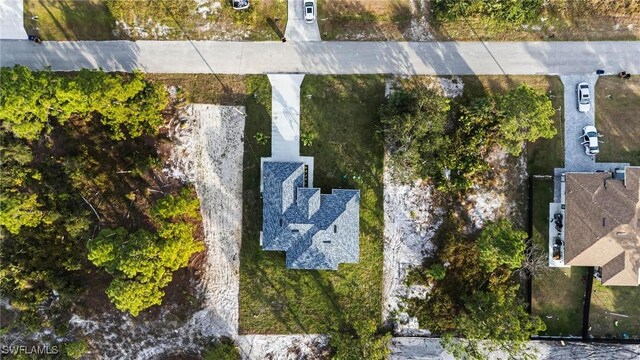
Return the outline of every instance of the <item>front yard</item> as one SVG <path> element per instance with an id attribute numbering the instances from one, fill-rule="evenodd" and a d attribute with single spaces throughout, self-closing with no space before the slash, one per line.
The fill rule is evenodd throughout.
<path id="1" fill-rule="evenodd" d="M 312 146 L 302 147 L 302 155 L 315 156 L 314 184 L 327 193 L 333 188 L 353 188 L 361 190 L 360 221 L 360 258 L 358 264 L 342 264 L 338 271 L 287 270 L 283 252 L 262 251 L 258 241 L 262 222 L 259 194 L 260 156 L 270 156 L 270 144 L 258 145 L 253 136 L 258 133 L 270 134 L 270 109 L 271 101 L 270 86 L 266 77 L 252 77 L 248 87 L 253 96 L 248 96 L 245 141 L 243 240 L 241 254 L 240 311 L 240 332 L 244 334 L 263 333 L 326 333 L 330 329 L 344 329 L 355 322 L 370 319 L 381 322 L 383 226 L 382 177 L 383 146 L 376 136 L 375 127 L 378 107 L 383 100 L 384 82 L 382 76 L 306 76 L 301 88 L 301 134 L 313 134 Z"/>
<path id="2" fill-rule="evenodd" d="M 595 90 L 596 106 L 596 126 L 599 132 L 604 135 L 601 151 L 597 158 L 597 162 L 628 162 L 634 165 L 640 165 L 640 78 L 635 76 L 627 80 L 613 76 L 599 77 Z"/>
<path id="3" fill-rule="evenodd" d="M 250 8 L 243 10 L 233 10 L 230 1 L 174 0 L 169 1 L 91 0 L 25 0 L 24 11 L 24 23 L 28 34 L 37 34 L 44 40 L 115 40 L 120 39 L 143 40 L 278 40 L 279 36 L 269 23 L 268 18 L 283 32 L 286 25 L 287 13 L 287 0 L 252 0 Z"/>

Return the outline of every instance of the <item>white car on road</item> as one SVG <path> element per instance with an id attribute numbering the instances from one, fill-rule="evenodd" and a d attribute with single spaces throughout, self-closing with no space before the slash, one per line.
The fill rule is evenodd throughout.
<path id="1" fill-rule="evenodd" d="M 585 153 L 588 155 L 593 156 L 599 153 L 599 142 L 600 144 L 599 138 L 603 136 L 599 134 L 594 126 L 586 126 L 583 128 L 582 143 L 585 149 Z"/>
<path id="2" fill-rule="evenodd" d="M 316 15 L 315 4 L 315 0 L 303 0 L 304 2 L 304 18 L 307 23 L 311 23 L 315 21 Z"/>
<path id="3" fill-rule="evenodd" d="M 590 110 L 591 99 L 589 86 L 586 82 L 578 83 L 576 90 L 577 94 L 577 106 L 579 112 L 586 112 Z"/>

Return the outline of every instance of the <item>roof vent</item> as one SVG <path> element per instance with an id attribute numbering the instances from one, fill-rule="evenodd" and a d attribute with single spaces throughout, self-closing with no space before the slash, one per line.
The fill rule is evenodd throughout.
<path id="1" fill-rule="evenodd" d="M 606 227 L 606 218 L 603 218 L 602 225 L 604 227 Z"/>
<path id="2" fill-rule="evenodd" d="M 336 232 L 337 234 L 337 225 L 334 225 L 333 229 L 335 234 Z"/>

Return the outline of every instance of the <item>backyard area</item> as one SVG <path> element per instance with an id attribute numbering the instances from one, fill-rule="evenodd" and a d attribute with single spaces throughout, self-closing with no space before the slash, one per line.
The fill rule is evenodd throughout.
<path id="1" fill-rule="evenodd" d="M 573 267 L 571 268 L 551 268 L 544 272 L 533 276 L 532 283 L 532 315 L 538 315 L 544 321 L 547 327 L 546 331 L 539 335 L 566 336 L 580 336 L 582 325 L 583 302 L 586 285 L 586 268 Z M 533 184 L 533 215 L 532 230 L 533 240 L 542 250 L 546 257 L 548 253 L 548 205 L 553 199 L 553 182 L 549 179 L 534 179 Z"/>
<path id="2" fill-rule="evenodd" d="M 629 79 L 621 79 L 615 76 L 599 77 L 596 87 L 596 126 L 599 132 L 604 135 L 601 151 L 598 155 L 597 162 L 628 162 L 634 165 L 640 165 L 640 78 L 636 76 Z"/>
<path id="3" fill-rule="evenodd" d="M 266 76 L 255 76 L 248 81 L 247 113 L 245 135 L 243 229 L 240 282 L 240 333 L 326 333 L 330 330 L 345 330 L 358 321 L 369 320 L 381 321 L 383 217 L 382 181 L 383 149 L 381 141 L 377 140 L 375 127 L 378 107 L 383 100 L 384 82 L 381 76 L 306 76 L 301 88 L 301 137 L 312 142 L 301 148 L 302 156 L 315 156 L 314 186 L 321 187 L 325 194 L 333 188 L 353 188 L 361 190 L 360 221 L 360 258 L 358 264 L 342 264 L 337 271 L 287 270 L 283 252 L 262 251 L 258 240 L 262 222 L 259 188 L 260 156 L 270 156 L 270 143 L 260 145 L 254 138 L 256 134 L 269 135 L 271 130 L 270 108 L 271 104 L 270 86 Z"/>
<path id="4" fill-rule="evenodd" d="M 602 286 L 599 281 L 594 280 L 593 292 L 591 297 L 590 320 L 591 329 L 590 333 L 595 337 L 615 337 L 619 339 L 629 338 L 640 339 L 640 287 L 632 287 Z"/>
<path id="5" fill-rule="evenodd" d="M 44 40 L 110 40 L 125 39 L 138 40 L 142 39 L 173 40 L 277 40 L 278 36 L 267 20 L 272 19 L 274 24 L 283 32 L 286 25 L 287 11 L 287 0 L 251 0 L 251 7 L 245 10 L 234 10 L 229 1 L 185 0 L 159 1 L 135 1 L 135 7 L 130 0 L 25 0 L 24 13 L 24 23 L 28 34 L 37 34 Z"/>

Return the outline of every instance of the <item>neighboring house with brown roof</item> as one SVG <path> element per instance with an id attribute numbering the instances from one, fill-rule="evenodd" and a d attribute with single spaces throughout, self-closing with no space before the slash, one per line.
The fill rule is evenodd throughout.
<path id="1" fill-rule="evenodd" d="M 574 266 L 601 266 L 602 285 L 639 286 L 640 254 L 640 167 L 625 167 L 624 180 L 615 178 L 611 172 L 583 173 L 566 173 L 565 183 L 564 264 Z"/>

